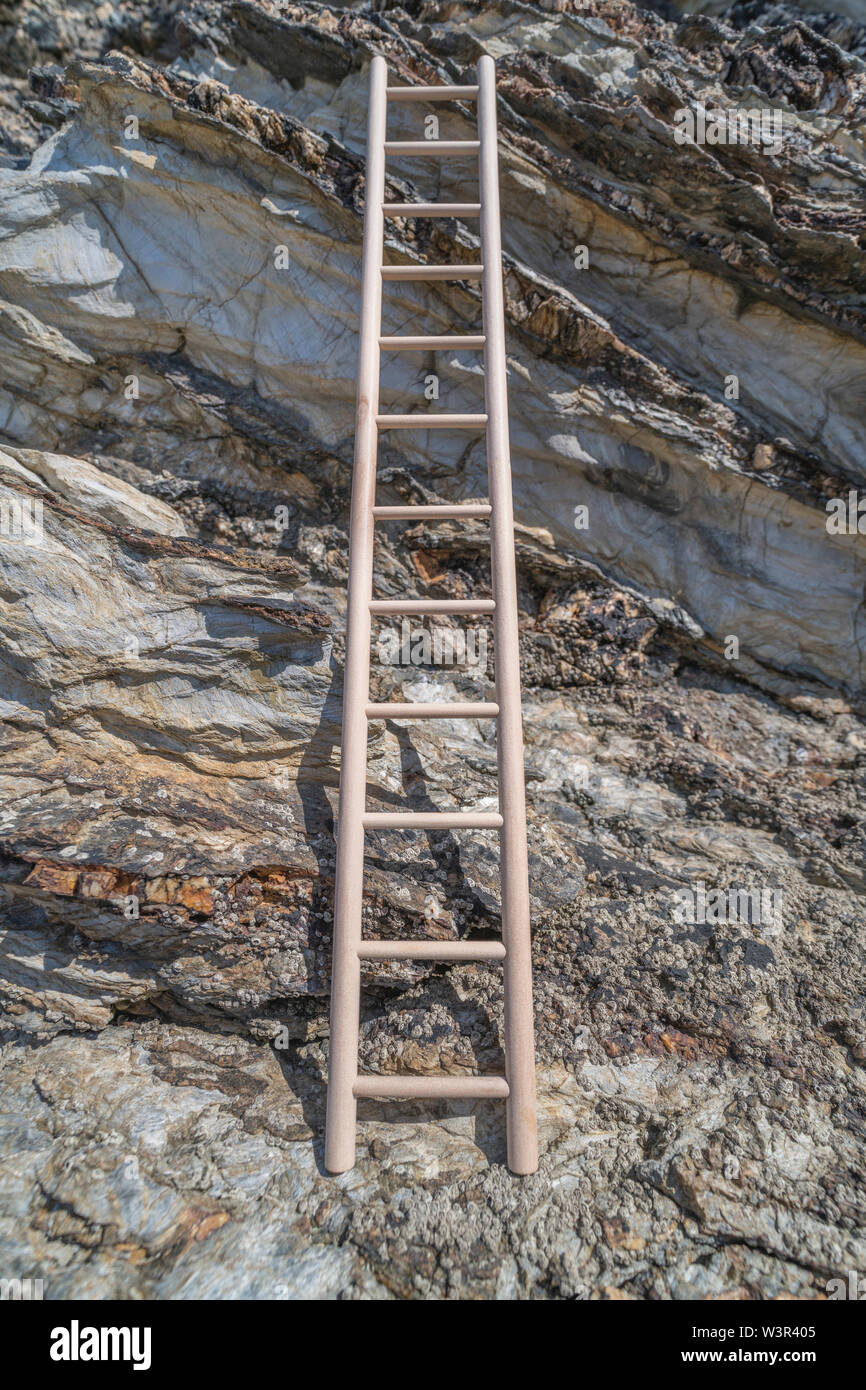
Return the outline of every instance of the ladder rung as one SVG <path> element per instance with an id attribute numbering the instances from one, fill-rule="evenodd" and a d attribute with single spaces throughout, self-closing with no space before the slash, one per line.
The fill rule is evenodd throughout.
<path id="1" fill-rule="evenodd" d="M 438 414 L 417 412 L 412 414 L 385 414 L 376 416 L 376 424 L 379 429 L 405 428 L 412 429 L 445 428 L 481 428 L 486 426 L 488 418 L 486 414 L 460 414 L 456 413 Z"/>
<path id="2" fill-rule="evenodd" d="M 501 829 L 504 818 L 498 813 L 472 812 L 445 812 L 424 811 L 420 812 L 364 812 L 362 823 L 365 829 L 452 829 L 463 828 L 486 829 Z"/>
<path id="3" fill-rule="evenodd" d="M 393 282 L 426 281 L 443 281 L 478 280 L 482 277 L 483 267 L 481 264 L 429 265 L 382 266 L 382 280 Z"/>
<path id="4" fill-rule="evenodd" d="M 509 1094 L 508 1082 L 502 1076 L 386 1076 L 365 1075 L 357 1077 L 353 1089 L 356 1098 L 429 1099 L 460 1099 L 507 1098 Z"/>
<path id="5" fill-rule="evenodd" d="M 379 337 L 380 348 L 397 351 L 406 350 L 454 349 L 481 348 L 485 343 L 485 335 L 425 335 L 419 336 L 403 335 Z"/>
<path id="6" fill-rule="evenodd" d="M 372 509 L 374 518 L 380 520 L 429 520 L 471 518 L 488 518 L 493 510 L 489 504 L 438 504 L 434 505 L 377 506 Z"/>
<path id="7" fill-rule="evenodd" d="M 458 155 L 479 151 L 480 142 L 471 140 L 461 141 L 444 141 L 424 140 L 422 141 L 385 141 L 385 155 L 400 156 L 441 156 Z"/>
<path id="8" fill-rule="evenodd" d="M 359 958 L 369 960 L 407 959 L 457 961 L 464 960 L 503 960 L 506 954 L 504 943 L 500 941 L 401 941 L 376 940 L 363 942 L 358 951 Z"/>
<path id="9" fill-rule="evenodd" d="M 387 96 L 389 100 L 418 102 L 456 100 L 471 100 L 476 98 L 478 93 L 478 85 L 457 85 L 453 86 L 414 86 L 392 87 L 387 88 Z"/>
<path id="10" fill-rule="evenodd" d="M 453 613 L 472 614 L 492 613 L 495 609 L 495 601 L 484 599 L 454 600 L 435 599 L 399 599 L 395 600 L 372 600 L 369 607 L 371 613 L 376 615 Z"/>
<path id="11" fill-rule="evenodd" d="M 458 702 L 442 704 L 415 702 L 405 703 L 388 702 L 369 704 L 365 707 L 367 720 L 396 718 L 405 719 L 448 719 L 497 718 L 499 713 L 499 707 L 496 703 L 484 702 Z"/>
<path id="12" fill-rule="evenodd" d="M 447 217 L 451 218 L 470 217 L 479 217 L 481 212 L 481 203 L 432 203 L 411 202 L 383 204 L 383 211 L 386 216 L 399 217 Z"/>

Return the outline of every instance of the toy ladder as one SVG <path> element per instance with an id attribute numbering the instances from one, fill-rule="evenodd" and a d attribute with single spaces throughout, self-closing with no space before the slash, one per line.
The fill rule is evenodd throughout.
<path id="1" fill-rule="evenodd" d="M 523 1175 L 537 1168 L 534 1055 L 528 883 L 515 562 L 508 426 L 497 154 L 495 67 L 489 55 L 479 59 L 476 86 L 388 87 L 385 58 L 372 58 L 368 126 L 360 352 L 350 536 L 346 665 L 338 835 L 325 1165 L 330 1172 L 344 1172 L 354 1165 L 357 1098 L 501 1098 L 506 1101 L 508 1166 Z M 390 959 L 502 961 L 504 967 L 506 1076 L 400 1076 L 358 1075 L 361 961 Z M 362 941 L 362 905 L 365 831 L 380 828 L 453 829 L 495 828 L 500 834 L 503 942 Z M 369 813 L 366 809 L 367 733 L 370 720 L 434 718 L 496 719 L 500 813 Z M 430 705 L 369 702 L 371 617 L 382 614 L 493 613 L 497 702 Z M 377 520 L 489 517 L 493 600 L 372 600 L 374 527 Z M 490 504 L 383 507 L 375 506 L 378 434 L 385 429 L 428 429 L 438 427 L 485 429 Z M 380 351 L 440 348 L 484 348 L 485 414 L 382 415 L 378 410 Z M 484 333 L 470 336 L 381 337 L 382 281 L 407 280 L 481 280 Z M 382 264 L 384 216 L 480 217 L 482 265 L 389 267 Z M 449 156 L 479 152 L 479 204 L 384 204 L 385 155 Z M 386 114 L 388 101 L 450 101 L 477 101 L 478 141 L 386 141 Z"/>

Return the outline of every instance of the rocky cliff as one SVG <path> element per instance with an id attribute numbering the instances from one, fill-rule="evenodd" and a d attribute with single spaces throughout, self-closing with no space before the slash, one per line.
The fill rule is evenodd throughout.
<path id="1" fill-rule="evenodd" d="M 866 31 L 857 4 L 632 5 L 624 0 L 335 8 L 273 1 L 0 5 L 2 132 L 0 239 L 0 606 L 3 1152 L 2 1273 L 44 1278 L 47 1297 L 812 1298 L 866 1260 L 863 1226 L 866 556 L 858 526 L 866 396 Z M 368 71 L 371 53 L 385 53 L 393 82 L 461 82 L 484 51 L 498 60 L 503 243 L 523 668 L 542 1169 L 530 1180 L 509 1177 L 499 1104 L 360 1103 L 358 1168 L 334 1180 L 321 1161 Z M 361 1064 L 371 1072 L 501 1071 L 500 967 L 368 964 Z M 481 833 L 387 833 L 371 840 L 364 913 L 375 936 L 469 937 L 498 930 L 497 847 Z M 370 737 L 369 806 L 493 807 L 496 747 L 485 724 L 388 724 Z M 467 596 L 489 585 L 486 526 L 451 523 L 383 526 L 377 549 L 378 595 Z M 380 454 L 380 501 L 460 501 L 486 496 L 482 441 L 445 431 L 388 439 Z M 481 388 L 476 353 L 385 358 L 382 402 L 390 410 L 478 409 Z M 380 699 L 477 698 L 490 688 L 496 652 L 482 627 L 467 662 L 374 661 Z M 480 317 L 473 286 L 388 284 L 384 331 L 472 332 Z M 477 224 L 407 218 L 388 223 L 387 258 L 403 263 L 477 260 Z M 474 170 L 390 162 L 392 200 L 473 198 Z M 683 112 L 763 112 L 752 139 L 687 141 Z M 393 109 L 389 134 L 420 138 L 424 107 Z M 440 112 L 442 138 L 471 136 L 470 108 Z"/>

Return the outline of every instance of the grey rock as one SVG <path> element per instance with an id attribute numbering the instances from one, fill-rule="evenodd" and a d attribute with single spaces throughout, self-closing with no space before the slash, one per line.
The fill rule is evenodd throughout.
<path id="1" fill-rule="evenodd" d="M 827 531 L 827 502 L 863 485 L 863 63 L 857 26 L 744 0 L 722 15 L 664 17 L 616 0 L 490 9 L 387 4 L 383 12 L 270 2 L 62 7 L 28 1 L 6 16 L 0 259 L 0 697 L 4 750 L 0 782 L 0 1267 L 5 1277 L 43 1277 L 48 1298 L 652 1299 L 824 1297 L 830 1279 L 863 1270 L 864 854 L 863 554 L 859 536 Z M 358 1166 L 338 1180 L 323 1174 L 322 1145 L 368 65 L 372 50 L 387 53 L 396 81 L 459 81 L 485 49 L 499 60 L 504 256 L 519 580 L 542 1164 L 530 1180 L 507 1174 L 501 1106 L 360 1103 Z M 387 1074 L 502 1070 L 502 989 L 496 966 L 394 963 L 365 968 L 360 1065 Z M 371 836 L 363 913 L 371 936 L 468 938 L 500 928 L 496 846 L 481 832 Z M 495 807 L 495 741 L 484 723 L 384 724 L 370 732 L 369 806 Z M 486 527 L 426 523 L 381 528 L 376 567 L 379 594 L 462 597 L 490 585 Z M 380 501 L 466 500 L 486 495 L 483 449 L 434 430 L 382 449 Z M 783 149 L 676 144 L 676 109 L 715 101 L 785 110 Z M 491 633 L 485 662 L 434 667 L 373 661 L 375 699 L 483 697 L 496 675 Z M 438 375 L 441 409 L 474 408 L 481 385 L 474 355 L 438 353 L 420 363 L 385 362 L 383 402 L 422 409 L 424 374 Z M 479 300 L 466 288 L 391 286 L 386 325 L 474 326 Z M 391 260 L 473 260 L 475 227 L 407 219 L 388 226 Z M 395 197 L 437 195 L 409 165 L 388 169 Z M 469 196 L 472 171 L 455 169 L 449 193 Z M 393 112 L 396 139 L 418 118 L 408 106 Z M 442 134 L 468 135 L 468 115 L 456 113 Z"/>

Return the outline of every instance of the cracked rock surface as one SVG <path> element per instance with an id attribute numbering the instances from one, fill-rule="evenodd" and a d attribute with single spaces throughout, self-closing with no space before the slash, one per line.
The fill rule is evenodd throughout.
<path id="1" fill-rule="evenodd" d="M 866 552 L 856 529 L 828 529 L 828 505 L 864 488 L 866 31 L 856 3 L 631 4 L 624 0 L 330 7 L 277 0 L 115 5 L 0 4 L 0 720 L 0 1266 L 4 1277 L 42 1277 L 47 1298 L 811 1299 L 866 1262 L 863 1230 Z M 483 52 L 497 58 L 506 315 L 524 700 L 541 1165 L 531 1179 L 507 1173 L 501 1104 L 360 1101 L 357 1168 L 337 1179 L 323 1174 L 322 1149 L 369 58 L 386 55 L 392 82 L 463 82 Z M 364 1071 L 420 1075 L 503 1070 L 500 966 L 365 963 L 360 1062 Z M 497 844 L 485 832 L 385 832 L 369 837 L 363 920 L 370 937 L 465 939 L 499 932 Z M 368 808 L 496 809 L 496 734 L 485 721 L 384 722 L 370 728 Z M 383 524 L 377 537 L 376 596 L 463 597 L 490 593 L 485 523 Z M 483 441 L 454 431 L 421 430 L 382 440 L 379 502 L 477 501 L 487 495 Z M 374 633 L 373 698 L 428 701 L 488 698 L 497 659 L 491 630 L 479 622 L 462 662 L 410 660 L 418 630 Z M 473 352 L 383 357 L 382 402 L 386 411 L 478 410 L 484 382 Z M 477 332 L 480 300 L 472 284 L 387 284 L 384 332 Z M 399 218 L 386 224 L 391 263 L 476 261 L 477 223 Z M 699 107 L 780 112 L 781 144 L 679 144 L 678 111 Z M 389 161 L 388 200 L 473 200 L 474 170 Z M 402 103 L 390 111 L 390 138 L 422 138 L 425 108 Z M 471 137 L 471 109 L 440 108 L 441 139 Z"/>

